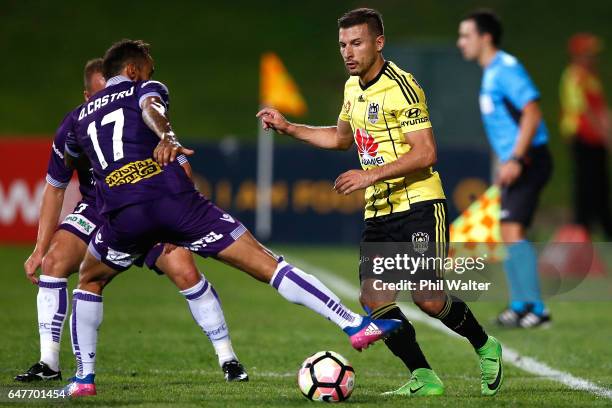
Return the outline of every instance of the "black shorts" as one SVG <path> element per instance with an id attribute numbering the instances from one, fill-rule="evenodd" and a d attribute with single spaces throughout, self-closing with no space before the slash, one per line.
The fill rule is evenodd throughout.
<path id="1" fill-rule="evenodd" d="M 501 193 L 501 209 L 500 222 L 516 222 L 522 224 L 525 228 L 530 225 L 538 205 L 540 193 L 550 178 L 553 166 L 552 159 L 547 145 L 531 147 L 525 157 L 525 163 L 521 174 L 514 184 L 502 188 Z"/>
<path id="2" fill-rule="evenodd" d="M 389 245 L 389 243 L 403 243 L 404 253 L 409 252 L 414 255 L 429 258 L 446 258 L 448 253 L 449 231 L 449 224 L 446 199 L 439 199 L 412 204 L 410 210 L 398 213 L 366 219 L 361 241 L 361 255 L 360 280 L 372 278 L 371 265 L 362 261 L 366 258 L 372 258 L 373 252 L 385 256 L 397 250 L 401 250 L 402 246 Z M 430 267 L 420 269 L 428 278 L 442 278 L 441 268 Z M 374 244 L 379 243 L 388 245 L 368 245 L 368 243 Z"/>

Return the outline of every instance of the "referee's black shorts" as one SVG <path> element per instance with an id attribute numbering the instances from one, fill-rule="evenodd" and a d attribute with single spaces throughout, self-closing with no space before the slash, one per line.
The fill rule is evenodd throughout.
<path id="1" fill-rule="evenodd" d="M 521 174 L 514 184 L 502 188 L 501 193 L 501 214 L 500 218 L 501 222 L 516 222 L 526 227 L 530 226 L 538 204 L 540 194 L 546 184 L 550 178 L 553 168 L 551 156 L 547 145 L 543 145 L 530 148 L 525 157 L 525 162 Z"/>

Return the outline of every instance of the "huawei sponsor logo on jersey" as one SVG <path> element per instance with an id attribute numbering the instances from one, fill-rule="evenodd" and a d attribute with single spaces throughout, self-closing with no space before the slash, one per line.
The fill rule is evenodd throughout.
<path id="1" fill-rule="evenodd" d="M 362 129 L 357 129 L 355 133 L 355 140 L 358 148 L 358 152 L 360 156 L 362 165 L 380 165 L 384 164 L 384 158 L 378 155 L 378 145 L 373 138 L 366 130 Z"/>

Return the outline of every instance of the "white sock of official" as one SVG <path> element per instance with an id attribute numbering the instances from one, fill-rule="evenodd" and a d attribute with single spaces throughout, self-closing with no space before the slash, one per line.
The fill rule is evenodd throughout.
<path id="1" fill-rule="evenodd" d="M 57 278 L 45 275 L 40 275 L 38 284 L 39 288 L 37 298 L 37 308 L 39 329 L 40 347 L 40 361 L 45 362 L 53 371 L 59 371 L 59 357 L 61 336 L 66 318 L 68 297 L 67 292 L 67 278 Z"/>
<path id="2" fill-rule="evenodd" d="M 76 377 L 82 378 L 95 373 L 96 349 L 97 345 L 98 329 L 103 319 L 103 297 L 87 291 L 77 290 L 73 290 L 73 304 L 71 318 L 71 332 L 73 351 L 77 364 Z"/>
<path id="3" fill-rule="evenodd" d="M 270 283 L 284 298 L 291 302 L 305 306 L 333 322 L 343 329 L 350 326 L 353 327 L 360 325 L 362 321 L 362 317 L 344 306 L 336 295 L 314 276 L 306 273 L 286 262 L 281 258 L 279 263 Z"/>
<path id="4" fill-rule="evenodd" d="M 192 315 L 197 324 L 201 327 L 210 340 L 216 352 L 220 365 L 231 360 L 237 359 L 233 349 L 223 311 L 215 290 L 202 274 L 201 280 L 193 287 L 180 291 L 181 294 L 185 296 Z"/>

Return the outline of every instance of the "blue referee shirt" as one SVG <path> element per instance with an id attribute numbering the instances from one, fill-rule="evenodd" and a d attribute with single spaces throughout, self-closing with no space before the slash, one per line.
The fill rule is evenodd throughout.
<path id="1" fill-rule="evenodd" d="M 540 93 L 533 83 L 526 70 L 514 56 L 500 50 L 496 54 L 491 63 L 484 69 L 479 99 L 481 114 L 487 136 L 492 147 L 502 162 L 510 158 L 519 133 L 519 124 L 523 109 L 529 102 L 540 99 Z M 548 143 L 548 132 L 545 124 L 542 120 L 532 141 L 532 146 L 538 146 Z"/>

